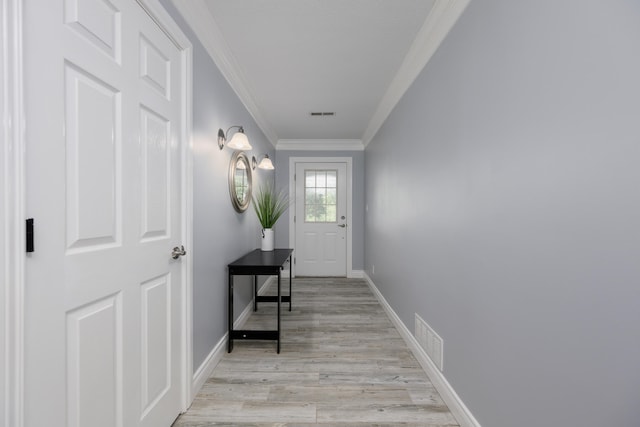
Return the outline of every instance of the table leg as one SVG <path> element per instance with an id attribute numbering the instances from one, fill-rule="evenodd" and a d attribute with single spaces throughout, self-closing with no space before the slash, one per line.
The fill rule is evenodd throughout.
<path id="1" fill-rule="evenodd" d="M 290 297 L 289 304 L 289 311 L 291 311 L 292 303 L 292 269 L 293 259 L 291 255 L 289 258 L 289 270 L 290 268 L 289 277 L 289 293 Z"/>
<path id="2" fill-rule="evenodd" d="M 233 349 L 233 337 L 232 339 L 233 331 L 233 295 L 234 291 L 233 276 L 230 272 L 229 274 L 228 281 L 228 353 L 231 353 Z"/>
<path id="3" fill-rule="evenodd" d="M 279 269 L 278 274 L 277 305 L 277 353 L 280 354 L 280 348 L 281 326 L 281 274 Z"/>
<path id="4" fill-rule="evenodd" d="M 257 290 L 258 292 L 257 285 L 257 280 L 258 276 L 254 274 L 253 278 L 253 282 L 254 300 L 254 312 L 256 312 L 258 308 L 257 303 Z"/>

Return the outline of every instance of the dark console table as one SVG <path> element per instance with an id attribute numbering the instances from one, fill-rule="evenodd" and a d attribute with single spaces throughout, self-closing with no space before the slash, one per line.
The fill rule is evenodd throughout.
<path id="1" fill-rule="evenodd" d="M 228 350 L 229 354 L 233 349 L 233 341 L 237 339 L 264 340 L 277 340 L 277 353 L 280 352 L 280 328 L 281 323 L 280 314 L 282 302 L 288 302 L 290 311 L 292 299 L 291 284 L 292 269 L 291 255 L 294 249 L 276 249 L 272 251 L 263 251 L 257 249 L 230 263 L 228 267 L 228 334 Z M 277 330 L 233 330 L 233 307 L 234 275 L 253 275 L 254 311 L 257 311 L 257 302 L 277 302 Z M 277 296 L 257 296 L 257 275 L 277 275 Z M 281 296 L 281 271 L 289 259 L 289 295 Z"/>

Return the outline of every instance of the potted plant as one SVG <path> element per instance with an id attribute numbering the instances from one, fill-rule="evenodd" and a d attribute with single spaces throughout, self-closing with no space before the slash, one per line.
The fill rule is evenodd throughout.
<path id="1" fill-rule="evenodd" d="M 272 251 L 274 248 L 274 237 L 273 228 L 275 224 L 289 206 L 289 196 L 282 190 L 277 191 L 271 183 L 260 186 L 257 192 L 252 196 L 253 206 L 259 221 L 262 227 L 262 240 L 261 249 L 264 251 Z"/>

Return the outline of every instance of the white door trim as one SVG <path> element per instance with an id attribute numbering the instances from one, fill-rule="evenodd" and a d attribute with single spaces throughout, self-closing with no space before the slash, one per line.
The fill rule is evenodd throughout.
<path id="1" fill-rule="evenodd" d="M 4 295 L 5 306 L 4 343 L 3 341 L 4 363 L 0 370 L 4 379 L 3 400 L 4 415 L 0 423 L 6 427 L 23 427 L 24 366 L 23 362 L 24 310 L 25 208 L 24 198 L 25 190 L 24 170 L 25 160 L 24 109 L 22 59 L 22 0 L 2 0 L 0 12 L 1 30 L 0 34 L 2 82 L 0 112 L 2 119 L 2 142 L 0 158 L 4 175 L 2 227 L 0 234 L 5 253 L 2 267 L 1 290 Z"/>
<path id="2" fill-rule="evenodd" d="M 295 203 L 295 196 L 296 192 L 294 179 L 297 163 L 346 163 L 347 169 L 347 222 L 348 226 L 346 232 L 347 236 L 346 261 L 346 267 L 347 277 L 354 277 L 352 265 L 352 216 L 352 201 L 353 197 L 352 172 L 353 168 L 352 165 L 353 161 L 351 157 L 289 157 L 289 195 L 293 195 L 292 202 Z M 294 218 L 296 210 L 295 206 L 289 208 L 289 247 L 295 248 L 295 225 Z M 292 269 L 293 277 L 297 276 L 295 262 Z"/>
<path id="3" fill-rule="evenodd" d="M 181 178 L 182 182 L 181 219 L 181 229 L 187 254 L 182 263 L 181 278 L 182 287 L 181 294 L 181 311 L 183 315 L 181 321 L 181 385 L 181 399 L 182 413 L 187 410 L 193 399 L 192 393 L 193 373 L 193 357 L 192 328 L 193 323 L 192 298 L 193 258 L 192 254 L 193 230 L 193 179 L 192 99 L 193 87 L 192 60 L 193 50 L 191 42 L 160 3 L 159 0 L 137 0 L 157 24 L 169 37 L 179 50 L 181 55 L 182 87 L 181 92 L 183 96 L 181 100 L 182 121 L 181 138 Z"/>

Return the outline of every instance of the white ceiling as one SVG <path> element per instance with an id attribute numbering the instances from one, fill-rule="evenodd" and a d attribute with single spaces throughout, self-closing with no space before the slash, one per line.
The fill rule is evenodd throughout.
<path id="1" fill-rule="evenodd" d="M 469 0 L 172 0 L 183 15 L 267 137 L 274 145 L 292 143 L 354 146 L 354 144 L 367 145 L 393 107 L 434 52 Z M 335 116 L 311 117 L 310 112 L 334 112 Z"/>

